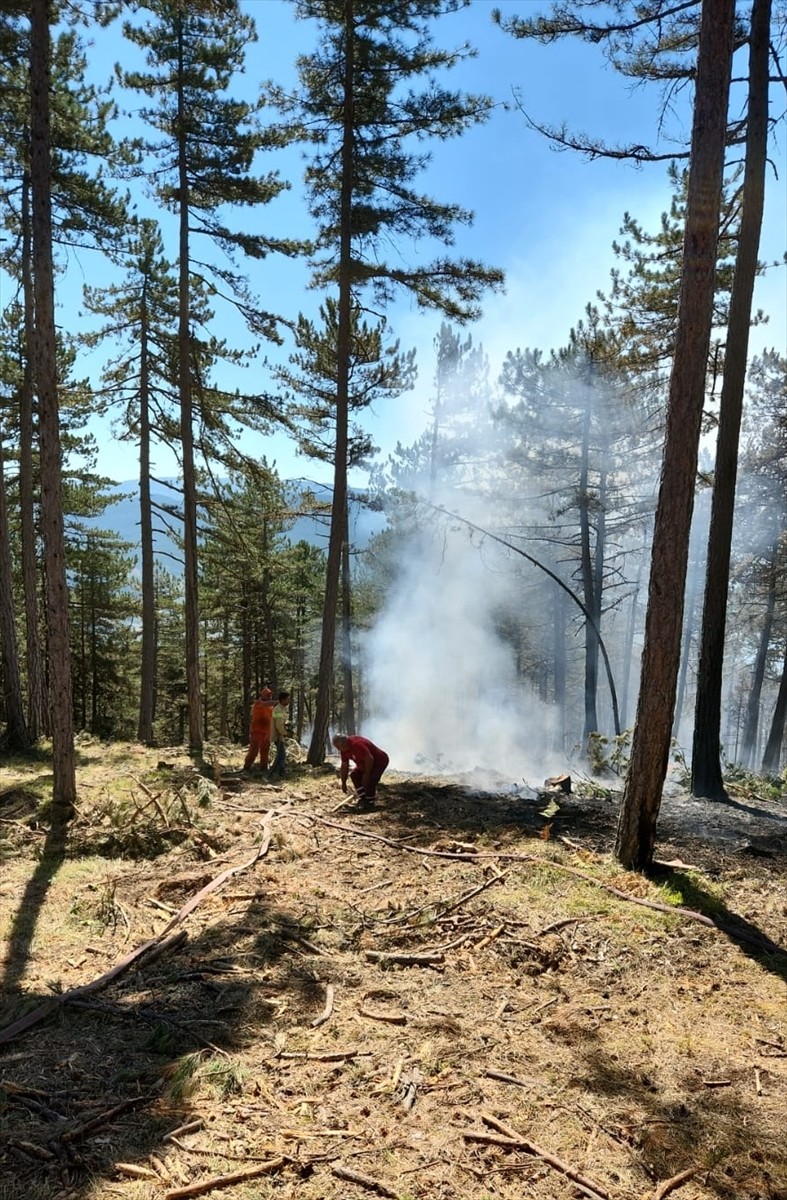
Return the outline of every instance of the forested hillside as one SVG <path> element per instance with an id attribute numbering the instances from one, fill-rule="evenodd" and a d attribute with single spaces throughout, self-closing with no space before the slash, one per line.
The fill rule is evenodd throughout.
<path id="1" fill-rule="evenodd" d="M 786 0 L 193 0 L 1 0 L 0 34 L 0 1200 L 281 1200 L 466 1200 L 787 1200 L 785 723 L 787 719 L 787 306 L 784 207 Z"/>
<path id="2" fill-rule="evenodd" d="M 651 94 L 661 118 L 628 143 L 534 119 L 521 89 L 509 105 L 530 135 L 585 159 L 624 163 L 614 271 L 577 304 L 558 344 L 528 345 L 526 320 L 492 359 L 473 326 L 505 283 L 504 266 L 473 252 L 474 214 L 461 196 L 433 189 L 432 159 L 443 144 L 496 136 L 500 98 L 455 85 L 473 60 L 474 45 L 450 40 L 466 5 L 411 0 L 195 5 L 153 0 L 136 5 L 12 0 L 0 15 L 3 96 L 2 277 L 2 717 L 7 748 L 52 744 L 56 809 L 66 821 L 75 806 L 73 733 L 153 744 L 246 741 L 249 704 L 262 685 L 290 690 L 290 721 L 312 767 L 323 764 L 333 731 L 362 729 L 384 743 L 403 770 L 427 761 L 446 770 L 503 768 L 512 780 L 571 769 L 625 772 L 630 750 L 639 767 L 628 776 L 629 845 L 616 848 L 623 862 L 647 865 L 666 765 L 674 753 L 690 763 L 694 793 L 724 800 L 729 768 L 781 774 L 787 690 L 783 593 L 785 345 L 762 341 L 770 313 L 756 311 L 757 282 L 785 269 L 759 246 L 773 188 L 766 164 L 780 152 L 784 5 L 763 0 L 707 15 L 713 6 L 646 4 L 634 24 L 585 2 L 541 14 L 471 5 L 466 20 L 496 21 L 495 36 L 530 62 L 551 44 L 581 44 L 602 78 L 618 73 Z M 660 172 L 670 201 L 658 221 L 629 210 L 625 189 L 631 166 Z M 377 434 L 415 391 L 422 403 L 422 432 L 379 452 Z M 403 303 L 438 329 L 426 356 L 403 342 L 395 321 Z M 112 444 L 134 482 L 119 521 L 114 482 L 101 468 Z M 265 37 L 287 11 L 300 52 L 277 62 Z M 295 486 L 275 464 L 285 438 L 316 483 Z M 301 311 L 267 282 L 270 262 L 305 298 Z"/>

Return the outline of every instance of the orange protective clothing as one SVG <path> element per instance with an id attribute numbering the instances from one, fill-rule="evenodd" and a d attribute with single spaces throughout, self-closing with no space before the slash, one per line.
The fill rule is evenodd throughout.
<path id="1" fill-rule="evenodd" d="M 269 763 L 273 706 L 272 696 L 268 688 L 263 690 L 254 702 L 251 709 L 249 739 L 249 748 L 244 763 L 244 770 L 250 769 L 258 755 L 262 767 L 267 770 Z"/>

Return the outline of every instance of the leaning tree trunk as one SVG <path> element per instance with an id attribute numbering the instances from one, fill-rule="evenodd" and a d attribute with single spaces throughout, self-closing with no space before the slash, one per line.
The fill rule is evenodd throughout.
<path id="1" fill-rule="evenodd" d="M 61 826 L 74 816 L 76 796 L 72 686 L 70 663 L 68 595 L 61 488 L 61 451 L 57 386 L 52 237 L 50 103 L 50 5 L 48 0 L 31 0 L 31 165 L 35 323 L 34 357 L 40 416 L 41 492 L 41 524 L 44 544 L 49 670 L 49 693 L 53 751 L 53 827 Z"/>
<path id="2" fill-rule="evenodd" d="M 708 353 L 711 334 L 735 11 L 735 0 L 703 0 L 700 27 L 678 321 L 670 384 L 660 487 L 655 517 L 642 666 L 636 722 L 615 847 L 616 858 L 627 868 L 643 868 L 652 861 L 662 789 L 668 765 L 679 661 L 688 552 Z"/>
<path id="3" fill-rule="evenodd" d="M 749 82 L 747 132 L 741 216 L 727 333 L 707 562 L 692 755 L 692 794 L 713 799 L 725 799 L 727 794 L 723 784 L 720 741 L 722 677 L 739 440 L 745 382 L 752 303 L 763 214 L 768 130 L 768 85 L 771 0 L 753 0 L 749 46 Z"/>

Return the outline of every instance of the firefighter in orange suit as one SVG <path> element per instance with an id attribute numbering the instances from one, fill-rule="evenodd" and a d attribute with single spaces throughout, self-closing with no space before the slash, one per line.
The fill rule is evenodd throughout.
<path id="1" fill-rule="evenodd" d="M 259 754 L 261 767 L 267 771 L 269 763 L 273 707 L 273 701 L 272 692 L 267 686 L 260 690 L 258 697 L 254 702 L 251 709 L 249 739 L 249 748 L 244 763 L 243 770 L 249 770 Z"/>

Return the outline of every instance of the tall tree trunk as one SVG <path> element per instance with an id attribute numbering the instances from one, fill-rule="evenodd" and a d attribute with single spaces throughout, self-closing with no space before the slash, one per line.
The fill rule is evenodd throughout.
<path id="1" fill-rule="evenodd" d="M 37 536 L 35 519 L 34 420 L 34 391 L 33 368 L 35 337 L 35 306 L 32 270 L 31 192 L 29 175 L 25 173 L 22 184 L 21 205 L 22 237 L 22 287 L 24 302 L 24 364 L 20 400 L 19 490 L 22 570 L 25 614 L 25 654 L 28 696 L 27 725 L 30 737 L 35 743 L 42 735 L 51 733 L 42 647 L 38 587 Z"/>
<path id="2" fill-rule="evenodd" d="M 684 610 L 684 617 L 681 644 L 681 653 L 675 712 L 673 718 L 673 737 L 678 737 L 683 714 L 683 710 L 687 686 L 689 663 L 692 656 L 692 645 L 695 629 L 695 611 L 697 603 L 698 583 L 698 576 L 690 570 L 688 587 Z"/>
<path id="3" fill-rule="evenodd" d="M 274 621 L 270 597 L 271 575 L 271 554 L 269 520 L 266 512 L 262 521 L 262 541 L 261 545 L 263 568 L 259 602 L 263 628 L 265 658 L 260 675 L 260 683 L 269 682 L 278 698 L 279 678 Z M 283 686 L 290 688 L 289 682 Z"/>
<path id="4" fill-rule="evenodd" d="M 784 738 L 785 722 L 787 715 L 787 649 L 786 649 L 776 704 L 772 718 L 771 726 L 763 757 L 762 770 L 764 774 L 777 774 L 779 770 L 782 743 Z"/>
<path id="5" fill-rule="evenodd" d="M 621 699 L 621 710 L 620 715 L 622 728 L 628 729 L 629 691 L 631 679 L 631 670 L 634 651 L 634 642 L 637 626 L 638 602 L 642 584 L 643 562 L 643 556 L 639 556 L 639 563 L 631 601 L 623 654 L 623 677 Z"/>
<path id="6" fill-rule="evenodd" d="M 2 675 L 3 695 L 6 724 L 4 743 L 7 748 L 18 750 L 28 748 L 31 743 L 25 720 L 19 664 L 19 652 L 14 610 L 11 546 L 6 498 L 4 467 L 4 448 L 0 440 L 0 642 L 2 650 Z"/>
<path id="7" fill-rule="evenodd" d="M 225 612 L 222 622 L 222 639 L 220 663 L 220 693 L 218 706 L 219 710 L 219 736 L 222 741 L 227 741 L 229 737 L 229 662 L 230 654 L 229 650 L 230 642 L 229 615 Z"/>
<path id="8" fill-rule="evenodd" d="M 347 504 L 345 510 L 345 529 L 342 553 L 342 577 L 341 592 L 342 614 L 342 657 L 344 716 L 344 730 L 349 733 L 356 733 L 356 711 L 353 680 L 353 663 L 351 633 L 352 623 L 351 568 L 349 533 L 349 514 Z"/>
<path id="9" fill-rule="evenodd" d="M 776 561 L 777 551 L 775 547 L 769 572 L 769 581 L 765 612 L 759 639 L 753 674 L 746 709 L 741 760 L 744 766 L 751 767 L 755 761 L 757 745 L 761 695 L 776 604 Z"/>
<path id="10" fill-rule="evenodd" d="M 140 411 L 139 466 L 141 572 L 141 662 L 138 725 L 138 740 L 145 744 L 152 744 L 156 677 L 156 655 L 154 558 L 150 474 L 150 443 L 151 437 L 150 416 L 147 309 L 147 283 L 142 303 L 140 338 Z"/>
<path id="11" fill-rule="evenodd" d="M 668 765 L 680 652 L 684 594 L 707 361 L 711 334 L 735 10 L 734 0 L 702 0 L 681 283 L 675 348 L 670 383 L 660 488 L 655 519 L 642 666 L 636 722 L 615 847 L 616 857 L 628 868 L 644 868 L 652 861 L 662 789 Z"/>
<path id="12" fill-rule="evenodd" d="M 247 580 L 241 580 L 240 622 L 241 626 L 241 725 L 240 734 L 241 740 L 246 739 L 248 732 L 248 715 L 252 701 L 252 649 L 253 635 L 252 602 L 251 588 Z"/>
<path id="13" fill-rule="evenodd" d="M 583 425 L 579 494 L 579 511 L 581 558 L 581 570 L 584 603 L 599 628 L 598 617 L 599 604 L 595 589 L 595 573 L 590 538 L 589 458 L 591 411 L 590 391 L 588 387 Z M 596 631 L 586 621 L 585 628 L 585 664 L 583 745 L 586 749 L 590 735 L 598 730 L 598 722 L 596 705 L 598 669 L 598 640 Z"/>
<path id="14" fill-rule="evenodd" d="M 44 547 L 49 668 L 49 693 L 53 751 L 53 826 L 63 826 L 75 813 L 76 787 L 73 729 L 72 683 L 70 669 L 69 618 L 61 487 L 61 453 L 57 383 L 52 242 L 50 103 L 50 0 L 31 0 L 31 166 L 35 323 L 34 356 L 40 415 L 41 480 L 41 519 Z"/>
<path id="15" fill-rule="evenodd" d="M 566 733 L 566 605 L 564 593 L 559 589 L 554 601 L 553 610 L 554 621 L 553 626 L 554 692 L 554 704 L 557 715 L 557 723 L 553 748 L 561 754 L 565 751 Z"/>
<path id="16" fill-rule="evenodd" d="M 336 421 L 332 504 L 318 679 L 313 729 L 307 756 L 309 765 L 316 766 L 324 763 L 330 716 L 342 550 L 344 538 L 347 491 L 349 380 L 351 344 L 352 281 L 351 237 L 352 231 L 353 149 L 354 15 L 353 0 L 343 0 L 345 35 L 345 53 L 343 99 L 343 136 L 341 161 L 340 234 L 337 361 Z"/>
<path id="17" fill-rule="evenodd" d="M 179 50 L 178 82 L 179 178 L 179 319 L 178 336 L 179 358 L 180 434 L 182 456 L 184 535 L 184 599 L 188 736 L 189 750 L 200 754 L 203 744 L 199 650 L 198 540 L 197 523 L 197 495 L 194 456 L 193 409 L 193 387 L 190 316 L 189 188 L 185 157 L 185 101 L 183 85 L 184 64 L 182 20 L 178 22 Z"/>
<path id="18" fill-rule="evenodd" d="M 729 575 L 740 428 L 743 404 L 752 305 L 763 213 L 768 129 L 768 85 L 771 0 L 754 0 L 751 13 L 747 131 L 742 203 L 734 279 L 731 293 L 717 441 L 716 463 L 709 536 L 694 727 L 691 788 L 694 795 L 720 800 L 727 797 L 722 778 L 720 738 L 722 683 Z"/>

